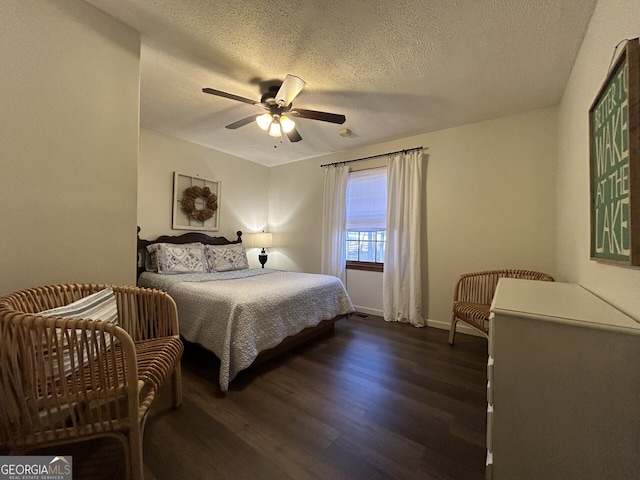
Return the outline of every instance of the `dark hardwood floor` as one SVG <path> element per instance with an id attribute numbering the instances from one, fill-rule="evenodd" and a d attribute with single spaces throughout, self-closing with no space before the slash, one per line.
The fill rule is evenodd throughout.
<path id="1" fill-rule="evenodd" d="M 218 362 L 211 354 L 188 344 L 182 361 L 184 404 L 176 411 L 170 407 L 170 390 L 166 388 L 153 407 L 144 433 L 145 480 L 212 479 L 254 480 L 422 479 L 476 480 L 484 478 L 486 399 L 486 339 L 458 334 L 454 348 L 447 343 L 447 331 L 385 322 L 380 317 L 354 318 L 337 322 L 335 334 L 315 340 L 261 366 L 241 373 L 224 395 L 217 386 Z M 74 455 L 74 466 L 83 461 L 82 455 Z M 74 479 L 79 480 L 83 473 L 74 469 Z M 88 478 L 98 478 L 94 470 Z"/>
<path id="2" fill-rule="evenodd" d="M 145 432 L 145 463 L 156 480 L 183 479 L 441 479 L 470 480 L 484 478 L 486 390 L 486 339 L 458 334 L 454 348 L 447 343 L 447 331 L 387 323 L 378 317 L 364 318 L 355 317 L 337 322 L 335 335 L 322 338 L 255 369 L 243 372 L 232 382 L 230 390 L 224 394 L 217 389 L 218 363 L 214 357 L 192 345 L 188 346 L 183 362 L 184 404 L 178 411 L 170 408 L 168 395 L 163 396 L 150 415 Z"/>

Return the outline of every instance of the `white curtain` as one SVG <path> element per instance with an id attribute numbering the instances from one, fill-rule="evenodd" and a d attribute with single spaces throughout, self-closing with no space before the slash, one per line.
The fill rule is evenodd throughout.
<path id="1" fill-rule="evenodd" d="M 346 165 L 326 166 L 325 169 L 323 211 L 321 273 L 336 276 L 346 285 L 346 253 L 345 232 L 346 210 L 346 194 L 349 169 Z"/>
<path id="2" fill-rule="evenodd" d="M 383 311 L 385 320 L 409 323 L 417 327 L 424 327 L 426 323 L 422 316 L 421 256 L 420 254 L 422 166 L 422 149 L 390 155 L 388 164 L 386 245 L 384 262 L 383 285 Z"/>

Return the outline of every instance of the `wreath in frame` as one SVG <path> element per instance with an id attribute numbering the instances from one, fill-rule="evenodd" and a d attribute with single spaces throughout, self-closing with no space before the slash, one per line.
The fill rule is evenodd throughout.
<path id="1" fill-rule="evenodd" d="M 182 210 L 189 218 L 203 222 L 208 220 L 213 217 L 218 207 L 217 195 L 215 194 L 207 187 L 192 186 L 185 190 L 181 202 L 182 206 Z M 202 198 L 205 203 L 204 207 L 201 210 L 196 207 L 196 198 Z"/>

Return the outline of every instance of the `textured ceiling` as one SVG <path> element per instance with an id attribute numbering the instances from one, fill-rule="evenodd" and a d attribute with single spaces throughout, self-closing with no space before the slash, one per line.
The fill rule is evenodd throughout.
<path id="1" fill-rule="evenodd" d="M 597 0 L 401 0 L 390 1 L 325 0 L 85 0 L 142 33 L 141 68 L 141 126 L 270 166 L 558 104 Z M 204 86 L 260 101 L 262 81 L 281 80 L 290 72 L 308 82 L 294 102 L 294 107 L 345 114 L 347 121 L 343 126 L 306 119 L 295 120 L 303 141 L 296 143 L 272 138 L 252 123 L 234 131 L 223 126 L 261 111 L 256 106 L 201 93 Z M 341 137 L 338 132 L 345 126 L 353 132 L 351 137 Z"/>

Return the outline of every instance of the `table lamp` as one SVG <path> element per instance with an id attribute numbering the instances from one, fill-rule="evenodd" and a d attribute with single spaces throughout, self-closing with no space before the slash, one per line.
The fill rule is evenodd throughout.
<path id="1" fill-rule="evenodd" d="M 253 240 L 253 244 L 258 247 L 263 247 L 259 255 L 259 261 L 263 268 L 267 261 L 268 257 L 265 248 L 271 247 L 273 244 L 273 237 L 272 233 L 264 232 L 255 234 Z"/>

